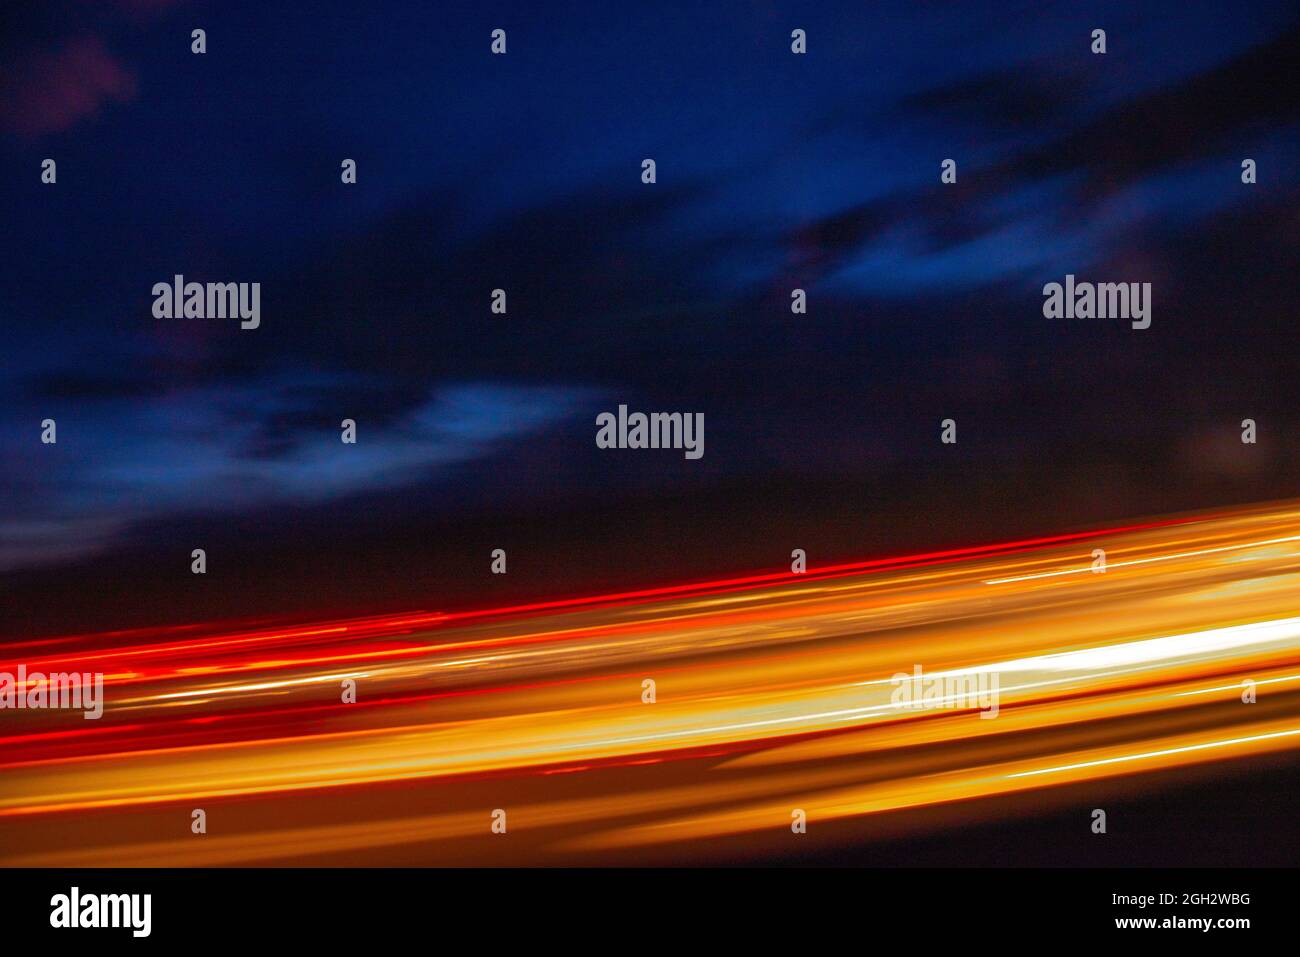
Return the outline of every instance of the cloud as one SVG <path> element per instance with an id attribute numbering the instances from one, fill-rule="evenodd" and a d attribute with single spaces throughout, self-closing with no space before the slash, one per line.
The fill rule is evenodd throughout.
<path id="1" fill-rule="evenodd" d="M 321 503 L 356 494 L 399 488 L 423 480 L 440 469 L 488 457 L 507 443 L 541 431 L 586 407 L 587 389 L 472 382 L 440 385 L 406 408 L 378 421 L 363 414 L 366 381 L 356 375 L 284 373 L 234 385 L 191 388 L 166 395 L 101 400 L 84 407 L 76 422 L 60 423 L 60 440 L 24 487 L 12 489 L 17 507 L 0 524 L 0 572 L 93 554 L 118 542 L 138 523 L 199 512 L 236 514 L 270 505 Z M 342 445 L 338 426 L 344 417 L 357 420 L 357 444 Z M 284 434 L 285 416 L 309 423 Z"/>
<path id="2" fill-rule="evenodd" d="M 115 5 L 123 10 L 134 13 L 149 13 L 177 5 L 181 0 L 115 0 Z"/>
<path id="3" fill-rule="evenodd" d="M 0 82 L 0 127 L 21 136 L 34 137 L 65 130 L 100 113 L 108 104 L 128 102 L 137 94 L 135 76 L 96 37 L 76 37 L 55 45 L 21 55 L 7 68 L 5 77 Z"/>
<path id="4" fill-rule="evenodd" d="M 1018 128 L 1058 121 L 1072 111 L 1081 109 L 1087 101 L 1087 75 L 1066 75 L 1024 65 L 990 72 L 974 77 L 964 77 L 941 86 L 905 96 L 901 102 L 901 116 L 906 119 L 918 111 L 950 121 L 964 121 L 980 127 L 992 125 L 1001 130 Z"/>
<path id="5" fill-rule="evenodd" d="M 1170 85 L 1110 104 L 1094 115 L 1083 110 L 1071 125 L 1070 95 L 1052 77 L 1031 83 L 1029 71 L 996 72 L 902 99 L 907 110 L 947 111 L 998 131 L 1024 110 L 1034 135 L 1007 138 L 994 132 L 985 141 L 1006 147 L 999 159 L 960 164 L 960 187 L 939 184 L 937 158 L 925 183 L 877 197 L 803 226 L 787 243 L 793 254 L 818 270 L 832 290 L 895 296 L 1000 283 L 1033 274 L 1052 274 L 1087 266 L 1159 224 L 1182 225 L 1217 213 L 1251 195 L 1236 188 L 1239 157 L 1233 151 L 1246 141 L 1251 151 L 1282 151 L 1294 140 L 1300 97 L 1279 79 L 1300 52 L 1300 30 L 1292 29 L 1224 62 Z M 1188 136 L 1189 116 L 1195 117 L 1195 136 Z"/>

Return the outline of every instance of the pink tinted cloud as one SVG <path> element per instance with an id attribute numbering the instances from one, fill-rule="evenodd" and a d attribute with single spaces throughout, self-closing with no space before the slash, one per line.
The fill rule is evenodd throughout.
<path id="1" fill-rule="evenodd" d="M 82 120 L 95 116 L 109 102 L 127 102 L 135 96 L 136 79 L 107 49 L 99 38 L 81 37 L 68 40 L 55 46 L 19 56 L 6 70 L 0 82 L 0 127 L 27 137 L 65 130 Z"/>
<path id="2" fill-rule="evenodd" d="M 184 0 L 113 0 L 113 6 L 136 22 L 147 19 L 168 8 L 179 5 Z"/>

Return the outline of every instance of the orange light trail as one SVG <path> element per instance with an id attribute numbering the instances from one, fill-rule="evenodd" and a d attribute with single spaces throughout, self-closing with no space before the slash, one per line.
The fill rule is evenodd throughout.
<path id="1" fill-rule="evenodd" d="M 80 711 L 0 710 L 0 863 L 10 866 L 632 863 L 705 860 L 723 852 L 779 855 L 790 848 L 792 810 L 808 814 L 808 840 L 868 841 L 886 832 L 950 826 L 953 820 L 1031 813 L 1053 804 L 1167 785 L 1192 771 L 1237 774 L 1245 763 L 1300 747 L 1300 505 L 1293 502 L 1033 540 L 467 612 L 420 612 L 275 627 L 161 629 L 21 642 L 0 647 L 0 673 L 104 673 L 104 717 L 87 722 Z M 917 668 L 950 686 L 926 708 L 902 708 L 898 676 Z M 996 715 L 961 689 L 996 687 Z M 204 836 L 189 832 L 192 808 L 204 808 L 210 828 Z M 507 834 L 492 834 L 491 811 L 506 809 Z M 356 704 L 342 703 L 344 681 L 356 682 Z M 1107 553 L 1104 573 L 1093 572 L 1092 549 Z M 909 813 L 943 809 L 947 825 Z M 643 701 L 644 680 L 654 681 L 655 701 Z"/>

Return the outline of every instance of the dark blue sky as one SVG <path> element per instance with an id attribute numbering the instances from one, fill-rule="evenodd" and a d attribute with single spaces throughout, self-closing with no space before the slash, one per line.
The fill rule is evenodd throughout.
<path id="1" fill-rule="evenodd" d="M 959 419 L 965 479 L 1006 500 L 1028 483 L 1048 497 L 1073 489 L 1057 519 L 1068 524 L 1162 505 L 1150 489 L 1174 489 L 1171 508 L 1295 492 L 1298 7 L 1288 3 L 692 4 L 354 3 L 55 2 L 6 9 L 0 98 L 5 342 L 0 420 L 0 572 L 56 567 L 166 540 L 177 523 L 258 521 L 282 541 L 320 541 L 344 507 L 372 509 L 386 524 L 697 494 L 735 503 L 734 488 L 850 482 L 871 501 L 895 501 L 942 467 L 938 419 Z M 704 411 L 707 455 L 696 463 L 670 453 L 602 453 L 594 447 L 594 416 L 624 401 L 634 408 Z M 1040 288 L 1065 275 L 1153 283 L 1153 328 L 1045 321 Z M 152 318 L 150 287 L 178 272 L 195 281 L 260 281 L 263 325 Z M 1242 416 L 1268 422 L 1257 461 L 1243 461 L 1232 446 Z M 789 289 L 808 289 L 809 315 L 789 314 Z M 488 314 L 492 288 L 509 291 L 509 316 Z M 340 446 L 338 421 L 358 420 L 359 445 Z M 38 444 L 41 419 L 58 420 L 58 447 Z M 42 158 L 58 160 L 58 186 L 39 184 Z M 508 55 L 488 53 L 492 28 L 508 30 Z M 939 185 L 939 162 L 958 160 L 958 184 Z M 358 160 L 358 185 L 339 183 L 342 158 Z M 1092 28 L 1107 29 L 1108 54 L 1089 53 Z M 1259 162 L 1259 184 L 1240 183 L 1242 158 Z M 808 55 L 789 52 L 794 27 L 808 30 Z M 208 53 L 190 54 L 192 28 L 207 29 Z M 657 160 L 658 183 L 640 183 L 642 158 Z"/>

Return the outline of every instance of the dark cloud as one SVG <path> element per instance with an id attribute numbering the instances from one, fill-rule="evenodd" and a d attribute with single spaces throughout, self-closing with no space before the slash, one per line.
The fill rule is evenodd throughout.
<path id="1" fill-rule="evenodd" d="M 0 81 L 0 128 L 25 137 L 32 137 L 66 130 L 80 122 L 94 117 L 110 105 L 128 102 L 135 97 L 137 84 L 134 73 L 113 54 L 100 38 L 84 36 L 70 39 L 49 47 L 20 56 L 6 65 L 4 77 Z"/>
<path id="2" fill-rule="evenodd" d="M 1258 144 L 1269 123 L 1300 121 L 1300 87 L 1286 79 L 1300 60 L 1300 31 L 1294 29 L 1209 71 L 1156 92 L 1121 102 L 1065 132 L 1018 146 L 1011 156 L 986 166 L 959 165 L 962 189 L 949 189 L 938 183 L 938 155 L 932 161 L 934 173 L 925 187 L 892 193 L 803 226 L 789 238 L 791 252 L 829 269 L 875 243 L 890 241 L 890 232 L 904 225 L 915 230 L 917 255 L 935 254 L 989 234 L 1007 222 L 1004 205 L 990 201 L 1054 179 L 1063 185 L 1057 202 L 1094 210 L 1106 197 L 1189 160 L 1208 157 L 1231 143 L 1245 149 Z M 1022 94 L 1007 86 L 1023 80 L 1021 73 L 1001 71 L 907 99 L 908 105 L 934 109 L 973 99 L 982 102 L 997 123 L 1011 114 L 1008 105 Z M 1223 169 L 1225 182 L 1237 182 L 1237 159 Z M 1027 211 L 1050 215 L 1052 208 L 1041 205 Z M 970 118 L 984 113 L 953 108 Z"/>
<path id="3" fill-rule="evenodd" d="M 1093 197 L 1194 157 L 1209 155 L 1228 143 L 1239 143 L 1242 132 L 1258 132 L 1262 123 L 1296 120 L 1300 115 L 1300 86 L 1295 82 L 1296 63 L 1300 61 L 1300 29 L 1294 28 L 1207 72 L 1116 107 L 1061 138 L 1026 153 L 992 171 L 992 176 L 1005 182 L 1083 170 Z"/>
<path id="4" fill-rule="evenodd" d="M 966 123 L 986 130 L 989 126 L 1012 130 L 1039 127 L 1064 120 L 1088 102 L 1087 88 L 1090 77 L 1076 73 L 1068 75 L 1050 72 L 1042 65 L 1029 64 L 968 78 L 906 96 L 901 100 L 899 120 L 912 120 L 919 114 L 935 116 L 949 122 Z"/>

